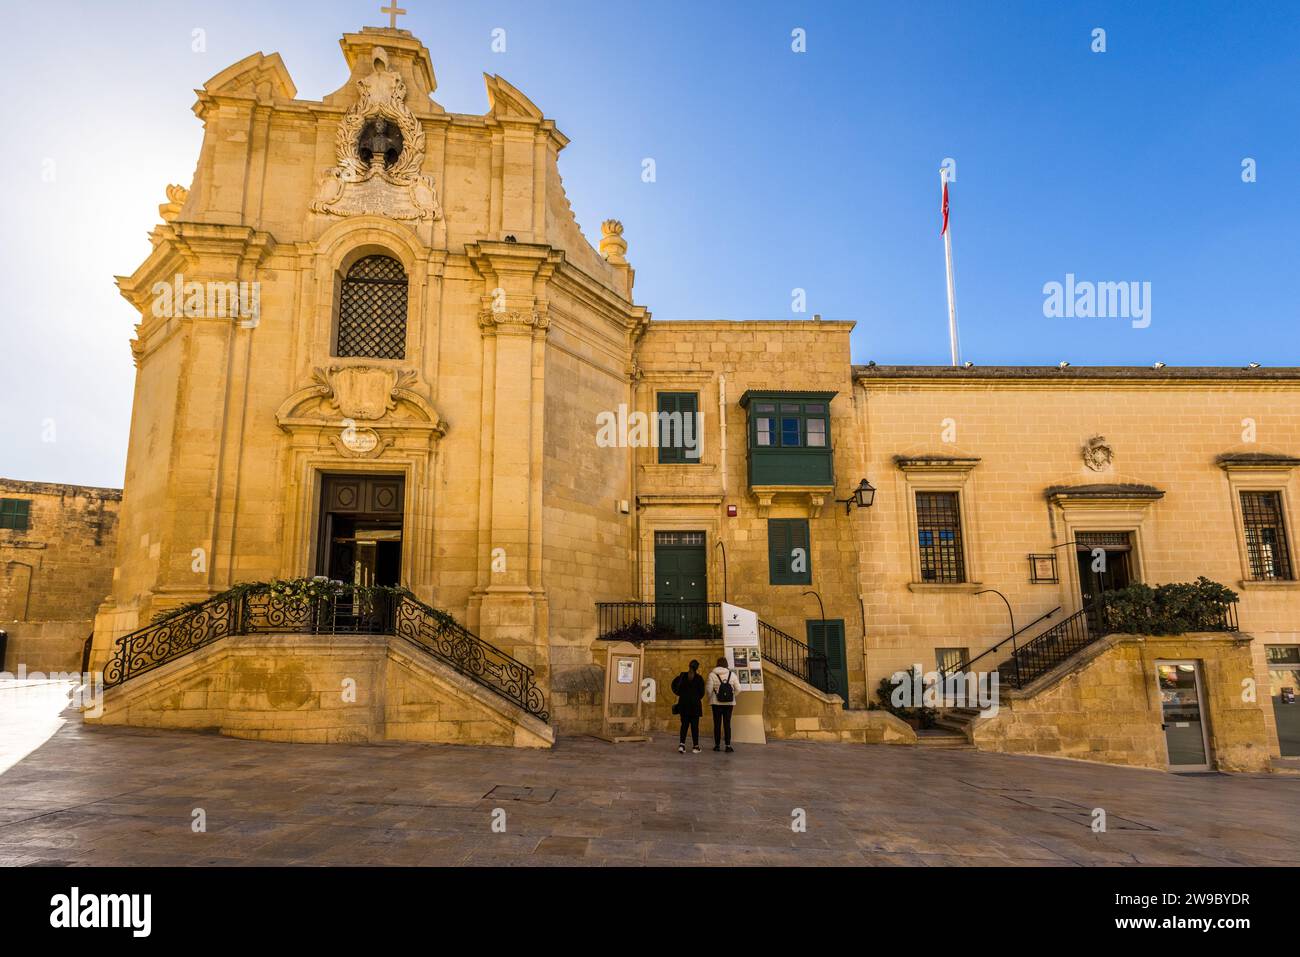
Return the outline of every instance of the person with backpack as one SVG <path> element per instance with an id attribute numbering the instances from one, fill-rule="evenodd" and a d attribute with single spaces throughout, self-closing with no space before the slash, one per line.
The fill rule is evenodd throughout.
<path id="1" fill-rule="evenodd" d="M 702 712 L 702 700 L 705 694 L 705 682 L 699 671 L 699 661 L 694 659 L 689 662 L 689 670 L 681 673 L 672 681 L 671 689 L 678 698 L 678 702 L 671 710 L 681 718 L 678 753 L 685 753 L 685 742 L 688 727 L 692 735 L 693 753 L 700 753 L 699 738 L 699 723 Z"/>
<path id="2" fill-rule="evenodd" d="M 734 673 L 730 668 L 726 657 L 719 657 L 715 668 L 711 671 L 708 681 L 708 690 L 712 711 L 715 743 L 714 752 L 720 751 L 725 733 L 725 750 L 729 753 L 734 751 L 731 745 L 731 721 L 737 690 Z"/>

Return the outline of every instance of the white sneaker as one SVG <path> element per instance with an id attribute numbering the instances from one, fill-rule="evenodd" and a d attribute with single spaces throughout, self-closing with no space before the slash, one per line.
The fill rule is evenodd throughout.
<path id="1" fill-rule="evenodd" d="M 701 748 L 698 746 L 694 746 L 692 750 L 693 753 L 697 754 L 701 753 Z"/>
<path id="2" fill-rule="evenodd" d="M 679 753 L 685 753 L 685 745 L 683 744 L 679 744 L 679 748 L 678 749 Z"/>

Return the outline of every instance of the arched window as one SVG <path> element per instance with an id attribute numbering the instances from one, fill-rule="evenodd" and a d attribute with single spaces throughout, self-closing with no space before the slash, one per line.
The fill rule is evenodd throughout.
<path id="1" fill-rule="evenodd" d="M 340 298 L 336 355 L 342 357 L 360 357 L 403 360 L 405 353 L 407 302 L 407 278 L 402 265 L 396 260 L 386 255 L 371 255 L 358 260 L 348 271 L 343 281 Z"/>

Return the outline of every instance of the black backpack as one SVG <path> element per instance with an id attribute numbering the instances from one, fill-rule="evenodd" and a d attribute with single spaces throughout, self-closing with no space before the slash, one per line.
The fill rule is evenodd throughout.
<path id="1" fill-rule="evenodd" d="M 716 692 L 716 697 L 719 703 L 730 703 L 734 701 L 734 690 L 730 682 L 732 674 L 729 670 L 726 679 L 720 679 L 719 687 Z"/>

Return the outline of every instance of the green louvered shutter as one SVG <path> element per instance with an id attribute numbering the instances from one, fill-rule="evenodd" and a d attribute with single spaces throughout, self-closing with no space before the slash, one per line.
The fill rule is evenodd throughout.
<path id="1" fill-rule="evenodd" d="M 812 584 L 811 563 L 810 530 L 807 519 L 768 519 L 769 567 L 770 583 L 776 585 Z M 803 567 L 801 571 L 794 571 L 796 547 L 803 550 Z"/>

